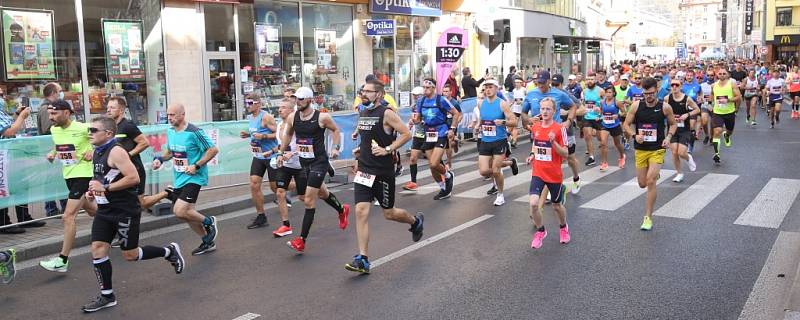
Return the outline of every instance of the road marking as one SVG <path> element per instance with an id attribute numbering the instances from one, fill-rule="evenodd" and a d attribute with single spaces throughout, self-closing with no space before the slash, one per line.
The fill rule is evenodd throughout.
<path id="1" fill-rule="evenodd" d="M 739 320 L 762 319 L 774 319 L 783 318 L 786 296 L 789 292 L 793 283 L 800 253 L 797 249 L 800 245 L 800 233 L 792 232 L 780 232 L 761 271 L 739 316 Z M 778 276 L 783 273 L 783 277 Z"/>
<path id="2" fill-rule="evenodd" d="M 374 269 L 379 266 L 410 253 L 415 251 L 435 242 L 482 222 L 494 216 L 495 215 L 486 214 L 477 218 L 455 227 L 429 238 L 424 239 L 419 242 L 383 257 L 376 260 L 371 263 L 371 269 Z"/>
<path id="3" fill-rule="evenodd" d="M 603 210 L 608 211 L 614 211 L 618 209 L 646 192 L 646 188 L 639 188 L 637 178 L 634 178 L 630 180 L 582 205 L 581 208 L 586 208 Z M 656 183 L 659 184 L 668 179 L 677 172 L 673 170 L 669 170 L 663 169 L 659 172 L 661 176 Z"/>
<path id="4" fill-rule="evenodd" d="M 453 170 L 472 165 L 474 165 L 477 163 L 474 161 L 459 161 L 454 163 L 450 170 Z M 431 175 L 430 169 L 427 167 L 425 167 L 424 170 L 418 172 L 417 177 L 418 181 L 422 179 L 430 177 Z M 404 175 L 396 179 L 396 184 L 399 185 L 409 182 L 411 177 L 410 174 L 404 174 Z M 423 159 L 419 159 L 419 161 L 428 161 Z"/>
<path id="5" fill-rule="evenodd" d="M 599 170 L 599 166 L 595 166 L 595 167 L 585 170 L 579 173 L 581 188 L 582 188 L 598 180 L 619 170 L 619 167 L 610 167 L 604 172 Z M 526 194 L 514 200 L 516 202 L 529 202 L 530 195 Z M 567 186 L 570 186 L 573 181 L 571 175 L 569 178 L 565 178 L 562 183 Z M 565 164 L 561 166 L 564 168 Z"/>
<path id="6" fill-rule="evenodd" d="M 255 319 L 261 316 L 260 314 L 251 313 L 247 313 L 247 314 L 242 315 L 233 319 L 234 320 L 250 320 Z"/>
<path id="7" fill-rule="evenodd" d="M 744 225 L 769 228 L 778 228 L 794 202 L 800 190 L 800 180 L 792 179 L 772 178 L 763 188 L 734 223 L 738 225 Z"/>
<path id="8" fill-rule="evenodd" d="M 685 219 L 692 219 L 708 204 L 727 188 L 731 184 L 738 178 L 738 175 L 719 174 L 709 173 L 704 176 L 681 193 L 656 211 L 653 215 Z"/>

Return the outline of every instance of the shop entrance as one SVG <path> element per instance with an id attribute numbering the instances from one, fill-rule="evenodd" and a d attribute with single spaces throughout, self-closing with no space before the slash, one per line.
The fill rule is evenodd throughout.
<path id="1" fill-rule="evenodd" d="M 206 80 L 205 97 L 207 110 L 210 110 L 212 117 L 212 121 L 227 121 L 241 119 L 245 113 L 243 109 L 242 98 L 237 92 L 241 92 L 241 79 L 238 70 L 240 70 L 238 56 L 236 52 L 215 52 L 213 53 L 207 53 L 205 68 Z"/>

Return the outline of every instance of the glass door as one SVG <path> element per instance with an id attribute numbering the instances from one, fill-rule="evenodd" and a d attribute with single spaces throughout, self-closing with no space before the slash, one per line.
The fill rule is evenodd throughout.
<path id="1" fill-rule="evenodd" d="M 207 111 L 210 109 L 211 121 L 224 121 L 237 120 L 245 114 L 243 110 L 239 110 L 242 103 L 239 95 L 241 78 L 240 77 L 238 63 L 238 58 L 233 52 L 234 56 L 228 56 L 231 54 L 209 54 L 206 60 L 207 75 L 206 100 Z"/>
<path id="2" fill-rule="evenodd" d="M 396 69 L 396 80 L 397 100 L 400 107 L 408 107 L 410 103 L 410 93 L 412 89 L 414 76 L 413 73 L 414 69 L 412 63 L 412 51 L 397 51 L 396 53 L 397 68 Z"/>

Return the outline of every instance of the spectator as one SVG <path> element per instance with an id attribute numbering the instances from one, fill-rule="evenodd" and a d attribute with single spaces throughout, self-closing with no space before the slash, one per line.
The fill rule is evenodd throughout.
<path id="1" fill-rule="evenodd" d="M 510 66 L 509 69 L 509 73 L 506 78 L 504 82 L 504 86 L 506 90 L 506 92 L 512 92 L 514 88 L 514 80 L 516 71 L 516 67 L 514 66 Z"/>
<path id="2" fill-rule="evenodd" d="M 477 88 L 482 84 L 486 77 L 483 77 L 479 80 L 476 81 L 472 76 L 470 68 L 465 67 L 462 72 L 463 77 L 461 83 L 464 93 L 464 98 L 472 98 L 477 97 Z"/>
<path id="3" fill-rule="evenodd" d="M 37 114 L 37 126 L 39 135 L 50 135 L 50 129 L 52 124 L 49 118 L 48 108 L 45 106 L 59 99 L 63 99 L 63 90 L 59 84 L 54 82 L 50 82 L 45 85 L 43 89 L 43 95 L 45 96 L 45 100 L 39 107 Z M 45 201 L 45 211 L 47 216 L 54 216 L 61 213 L 58 209 L 55 201 Z M 62 212 L 66 205 L 66 199 L 60 200 Z"/>
<path id="4" fill-rule="evenodd" d="M 451 96 L 454 97 L 460 97 L 460 93 L 458 83 L 456 79 L 456 71 L 452 70 L 448 78 L 445 83 L 444 87 L 446 87 L 450 88 Z"/>

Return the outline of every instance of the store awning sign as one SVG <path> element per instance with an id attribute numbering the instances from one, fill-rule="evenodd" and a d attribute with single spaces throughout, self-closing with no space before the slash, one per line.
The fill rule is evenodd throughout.
<path id="1" fill-rule="evenodd" d="M 395 21 L 390 19 L 382 19 L 380 20 L 367 20 L 366 25 L 366 31 L 368 36 L 390 36 L 395 34 Z"/>
<path id="2" fill-rule="evenodd" d="M 468 35 L 466 30 L 458 27 L 452 27 L 445 30 L 438 39 L 436 50 L 436 57 L 437 91 L 439 92 L 443 87 L 446 80 L 458 61 L 463 55 L 468 45 Z"/>
<path id="3" fill-rule="evenodd" d="M 393 14 L 419 16 L 439 17 L 442 13 L 441 6 L 441 0 L 370 0 L 370 12 L 375 13 Z"/>

